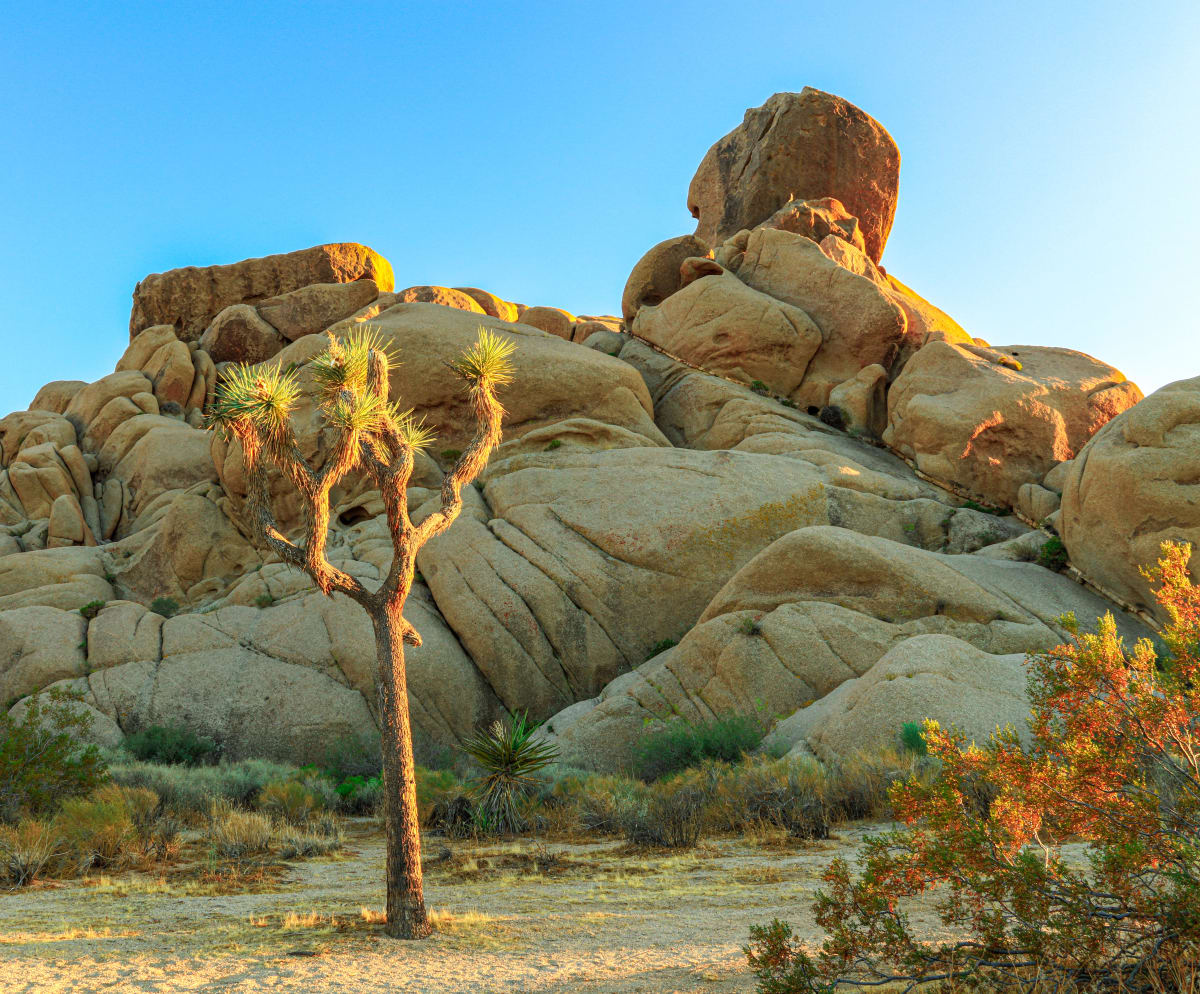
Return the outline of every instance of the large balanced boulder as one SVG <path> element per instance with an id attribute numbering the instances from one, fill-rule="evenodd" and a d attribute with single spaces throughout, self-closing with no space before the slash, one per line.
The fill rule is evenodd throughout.
<path id="1" fill-rule="evenodd" d="M 1141 391 L 1116 369 L 1085 354 L 1066 349 L 1029 346 L 985 347 L 934 341 L 912 356 L 888 393 L 888 426 L 882 438 L 890 447 L 915 462 L 919 470 L 938 480 L 949 482 L 989 502 L 1015 507 L 1022 484 L 1040 481 L 1055 464 L 1074 458 L 1100 427 L 1142 399 Z"/>
<path id="2" fill-rule="evenodd" d="M 1200 550 L 1200 376 L 1167 384 L 1101 428 L 1066 469 L 1059 528 L 1074 566 L 1105 592 L 1135 606 L 1161 614 L 1153 600 L 1149 581 L 1139 573 L 1139 567 L 1151 565 L 1159 558 L 1159 546 L 1164 540 L 1187 541 Z M 1192 556 L 1192 576 L 1200 581 L 1200 555 Z"/>
<path id="3" fill-rule="evenodd" d="M 358 243 L 333 243 L 294 252 L 245 260 L 233 264 L 204 267 L 187 267 L 145 277 L 135 288 L 129 328 L 131 339 L 146 327 L 161 324 L 171 324 L 182 341 L 197 341 L 220 311 L 233 304 L 258 302 L 314 284 L 346 283 L 361 279 L 372 279 L 379 291 L 390 292 L 395 288 L 391 264 L 372 249 Z"/>
<path id="4" fill-rule="evenodd" d="M 694 176 L 688 192 L 688 208 L 698 220 L 696 236 L 713 246 L 741 230 L 755 228 L 789 201 L 835 197 L 860 224 L 867 254 L 878 262 L 891 228 L 897 200 L 900 158 L 896 144 L 883 127 L 863 111 L 839 97 L 808 87 L 799 93 L 776 93 L 763 106 L 747 110 L 743 123 L 711 147 Z"/>

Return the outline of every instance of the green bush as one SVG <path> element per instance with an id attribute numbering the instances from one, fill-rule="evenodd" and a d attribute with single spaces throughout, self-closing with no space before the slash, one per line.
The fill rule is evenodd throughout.
<path id="1" fill-rule="evenodd" d="M 137 762 L 115 763 L 109 769 L 114 782 L 131 787 L 147 787 L 160 797 L 163 808 L 180 818 L 191 819 L 208 813 L 215 800 L 240 807 L 248 807 L 266 784 L 287 779 L 295 774 L 295 768 L 269 761 L 255 759 L 202 767 L 168 766 Z"/>
<path id="2" fill-rule="evenodd" d="M 652 647 L 646 658 L 646 661 L 671 648 L 678 644 L 677 640 L 667 638 L 661 640 Z"/>
<path id="3" fill-rule="evenodd" d="M 380 777 L 365 778 L 361 776 L 353 776 L 345 779 L 335 787 L 338 809 L 350 814 L 359 815 L 377 814 L 382 798 L 382 783 Z M 418 768 L 418 805 L 420 809 L 420 768 Z"/>
<path id="4" fill-rule="evenodd" d="M 118 785 L 110 785 L 94 792 L 85 798 L 70 798 L 64 801 L 55 820 L 55 826 L 64 842 L 62 874 L 68 876 L 79 875 L 93 868 L 118 869 L 127 865 L 138 841 L 138 834 L 130 804 Z"/>
<path id="5" fill-rule="evenodd" d="M 925 740 L 922 723 L 916 722 L 906 722 L 901 726 L 900 741 L 904 749 L 919 756 L 926 756 L 929 751 Z"/>
<path id="6" fill-rule="evenodd" d="M 349 735 L 338 738 L 327 747 L 323 759 L 323 768 L 328 776 L 337 783 L 352 777 L 370 778 L 379 776 L 382 768 L 381 746 L 378 734 L 367 737 Z"/>
<path id="7" fill-rule="evenodd" d="M 783 830 L 796 839 L 827 838 L 833 815 L 829 772 L 814 758 L 787 760 L 753 757 L 738 765 L 723 763 L 708 764 L 698 772 L 708 780 L 705 820 L 706 829 L 718 832 L 747 832 L 769 827 Z"/>
<path id="8" fill-rule="evenodd" d="M 196 735 L 188 729 L 178 726 L 152 725 L 126 737 L 124 745 L 127 751 L 141 761 L 169 765 L 199 766 L 213 764 L 219 759 L 220 747 L 213 739 Z"/>
<path id="9" fill-rule="evenodd" d="M 158 597 L 153 600 L 148 607 L 150 611 L 165 618 L 170 618 L 178 614 L 181 608 L 180 604 L 175 599 L 168 597 Z"/>
<path id="10" fill-rule="evenodd" d="M 1048 569 L 1058 572 L 1065 568 L 1068 563 L 1068 554 L 1065 546 L 1059 537 L 1053 536 L 1042 545 L 1037 560 L 1038 564 Z"/>
<path id="11" fill-rule="evenodd" d="M 90 729 L 92 716 L 80 708 L 76 699 L 56 688 L 29 697 L 22 715 L 18 719 L 7 713 L 0 713 L 0 821 L 15 821 L 23 812 L 36 815 L 54 810 L 64 799 L 89 792 L 107 779 L 106 766 L 95 745 L 82 746 L 77 739 Z"/>
<path id="12" fill-rule="evenodd" d="M 101 600 L 94 600 L 86 604 L 79 609 L 79 614 L 89 621 L 94 619 L 105 606 L 106 602 Z"/>
<path id="13" fill-rule="evenodd" d="M 663 728 L 643 735 L 634 747 L 633 767 L 637 777 L 648 782 L 699 764 L 705 760 L 718 759 L 733 763 L 758 747 L 765 734 L 762 724 L 753 717 L 736 715 L 695 724 L 679 720 L 672 721 Z"/>

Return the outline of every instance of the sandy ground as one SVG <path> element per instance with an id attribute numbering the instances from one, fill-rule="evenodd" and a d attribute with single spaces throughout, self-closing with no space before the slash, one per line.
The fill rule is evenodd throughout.
<path id="1" fill-rule="evenodd" d="M 686 853 L 629 852 L 619 844 L 570 845 L 523 840 L 503 846 L 427 839 L 426 898 L 439 926 L 433 938 L 416 944 L 389 940 L 361 912 L 382 910 L 382 839 L 362 826 L 339 858 L 289 864 L 281 878 L 259 893 L 205 894 L 185 881 L 134 874 L 0 893 L 0 992 L 113 992 L 252 991 L 566 994 L 753 991 L 754 985 L 741 950 L 751 925 L 779 917 L 790 920 L 802 935 L 818 938 L 808 910 L 820 873 L 835 854 L 850 854 L 868 827 L 842 828 L 834 840 L 783 845 L 719 839 Z"/>

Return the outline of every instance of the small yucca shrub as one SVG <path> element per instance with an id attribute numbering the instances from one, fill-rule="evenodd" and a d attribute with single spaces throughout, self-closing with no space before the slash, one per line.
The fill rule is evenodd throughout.
<path id="1" fill-rule="evenodd" d="M 478 733 L 464 744 L 466 751 L 483 769 L 483 774 L 475 780 L 473 787 L 480 824 L 489 830 L 500 832 L 519 832 L 526 826 L 526 819 L 522 809 L 529 794 L 541 781 L 537 775 L 557 758 L 557 750 L 552 744 L 533 738 L 537 726 L 529 724 L 525 715 L 514 714 L 506 720 L 494 722 L 487 732 Z"/>

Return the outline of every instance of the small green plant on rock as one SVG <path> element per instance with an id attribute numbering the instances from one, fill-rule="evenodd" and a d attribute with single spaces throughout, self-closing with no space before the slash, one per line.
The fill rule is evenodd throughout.
<path id="1" fill-rule="evenodd" d="M 750 383 L 750 389 L 754 392 L 760 395 L 766 395 L 769 393 L 769 389 L 763 381 L 756 379 Z"/>
<path id="2" fill-rule="evenodd" d="M 1069 559 L 1066 547 L 1059 537 L 1053 536 L 1041 546 L 1038 556 L 1038 564 L 1050 570 L 1058 572 L 1064 569 L 1068 563 Z"/>
<path id="3" fill-rule="evenodd" d="M 158 597 L 153 600 L 148 607 L 150 611 L 164 618 L 171 618 L 178 614 L 181 608 L 180 604 L 173 598 L 169 597 Z"/>
<path id="4" fill-rule="evenodd" d="M 667 638 L 661 640 L 652 647 L 646 658 L 647 661 L 665 651 L 678 645 L 677 640 Z"/>
<path id="5" fill-rule="evenodd" d="M 557 438 L 550 441 L 545 448 L 546 451 L 552 451 L 562 447 L 562 440 Z"/>
<path id="6" fill-rule="evenodd" d="M 754 637 L 761 636 L 763 632 L 760 618 L 747 617 L 741 620 L 736 629 L 743 635 Z"/>
<path id="7" fill-rule="evenodd" d="M 95 619 L 100 612 L 105 606 L 106 602 L 101 600 L 94 600 L 79 608 L 79 614 L 88 621 Z"/>
<path id="8" fill-rule="evenodd" d="M 275 603 L 275 597 L 268 592 L 256 596 L 254 603 L 258 608 L 263 609 L 270 607 Z"/>

